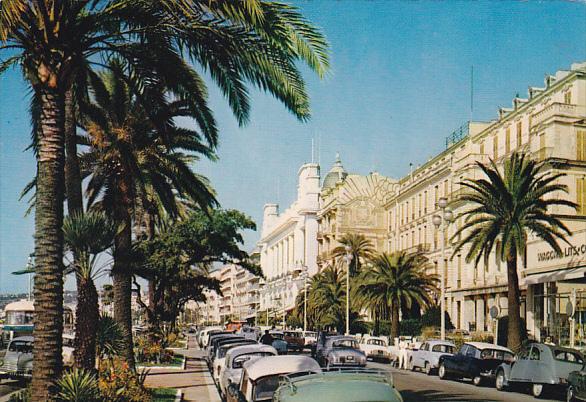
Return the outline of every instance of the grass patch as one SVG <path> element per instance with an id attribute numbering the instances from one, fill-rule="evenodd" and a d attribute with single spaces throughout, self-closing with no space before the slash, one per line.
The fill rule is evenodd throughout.
<path id="1" fill-rule="evenodd" d="M 155 366 L 160 367 L 178 367 L 182 366 L 183 362 L 183 356 L 181 355 L 174 355 L 172 361 L 170 362 L 161 363 L 151 362 L 138 362 L 138 365 L 146 367 L 151 367 Z"/>
<path id="2" fill-rule="evenodd" d="M 177 389 L 173 388 L 156 388 L 152 390 L 153 392 L 153 397 L 152 402 L 173 402 L 177 393 Z"/>

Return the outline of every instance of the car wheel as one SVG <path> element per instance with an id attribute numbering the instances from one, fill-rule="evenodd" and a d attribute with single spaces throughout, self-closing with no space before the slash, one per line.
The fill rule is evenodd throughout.
<path id="1" fill-rule="evenodd" d="M 495 381 L 495 385 L 496 389 L 500 391 L 504 391 L 506 389 L 505 385 L 505 381 L 504 372 L 501 370 L 499 370 L 496 375 Z"/>
<path id="2" fill-rule="evenodd" d="M 573 386 L 570 385 L 567 389 L 566 397 L 566 401 L 569 402 L 574 402 L 576 401 L 575 392 Z"/>
<path id="3" fill-rule="evenodd" d="M 479 386 L 482 385 L 483 381 L 483 378 L 479 375 L 473 377 L 472 381 L 475 386 Z"/>
<path id="4" fill-rule="evenodd" d="M 431 375 L 432 374 L 432 370 L 431 366 L 429 362 L 425 362 L 425 365 L 424 370 L 427 375 Z"/>
<path id="5" fill-rule="evenodd" d="M 411 371 L 416 371 L 417 367 L 413 364 L 413 360 L 411 359 L 409 363 L 409 364 Z"/>
<path id="6" fill-rule="evenodd" d="M 445 367 L 444 363 L 441 363 L 439 368 L 438 373 L 439 378 L 443 380 L 448 378 L 447 372 Z"/>
<path id="7" fill-rule="evenodd" d="M 539 398 L 543 396 L 544 394 L 545 388 L 544 384 L 533 384 L 531 387 L 531 392 L 534 397 Z"/>

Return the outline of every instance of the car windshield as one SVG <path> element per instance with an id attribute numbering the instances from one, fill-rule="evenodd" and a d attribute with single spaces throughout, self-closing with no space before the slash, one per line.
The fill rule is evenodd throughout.
<path id="1" fill-rule="evenodd" d="M 385 346 L 385 342 L 383 340 L 377 339 L 369 339 L 367 342 L 367 344 L 372 345 L 381 346 Z"/>
<path id="2" fill-rule="evenodd" d="M 583 358 L 577 353 L 571 351 L 559 350 L 555 350 L 554 352 L 556 360 L 571 363 L 579 364 L 583 364 L 584 362 Z"/>
<path id="3" fill-rule="evenodd" d="M 254 394 L 254 401 L 259 401 L 272 400 L 273 395 L 279 384 L 279 375 L 274 375 L 259 379 L 256 383 Z"/>
<path id="4" fill-rule="evenodd" d="M 271 333 L 270 335 L 275 339 L 277 339 L 282 340 L 283 338 L 283 334 L 281 333 Z"/>
<path id="5" fill-rule="evenodd" d="M 481 358 L 484 359 L 491 359 L 502 360 L 507 362 L 511 362 L 515 359 L 514 358 L 513 354 L 510 353 L 505 351 L 492 349 L 485 349 L 481 351 Z"/>
<path id="6" fill-rule="evenodd" d="M 32 353 L 33 346 L 32 342 L 22 341 L 12 341 L 9 346 L 8 350 L 11 352 Z"/>
<path id="7" fill-rule="evenodd" d="M 337 340 L 332 343 L 332 347 L 335 348 L 349 348 L 358 349 L 358 345 L 357 341 L 349 339 L 345 339 L 341 340 Z"/>
<path id="8" fill-rule="evenodd" d="M 455 348 L 454 346 L 446 345 L 434 345 L 432 349 L 432 352 L 448 353 L 453 354 L 455 353 Z"/>
<path id="9" fill-rule="evenodd" d="M 268 356 L 272 356 L 275 354 L 268 352 L 254 352 L 256 353 L 252 353 L 240 355 L 233 359 L 232 368 L 235 369 L 240 369 L 242 368 L 244 363 L 249 360 L 254 356 L 259 356 L 264 357 Z"/>

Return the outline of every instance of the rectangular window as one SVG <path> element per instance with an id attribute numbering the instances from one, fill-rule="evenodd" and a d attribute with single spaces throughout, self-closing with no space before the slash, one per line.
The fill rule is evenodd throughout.
<path id="1" fill-rule="evenodd" d="M 493 138 L 493 158 L 495 161 L 498 157 L 498 137 L 496 134 Z"/>
<path id="2" fill-rule="evenodd" d="M 435 187 L 435 200 L 434 209 L 437 208 L 437 204 L 439 199 L 439 187 L 437 184 Z"/>
<path id="3" fill-rule="evenodd" d="M 461 288 L 462 283 L 462 265 L 461 261 L 462 261 L 461 255 L 458 255 L 457 260 L 457 288 Z"/>
<path id="4" fill-rule="evenodd" d="M 411 234 L 411 247 L 414 247 L 415 245 L 415 231 L 412 231 Z"/>
<path id="5" fill-rule="evenodd" d="M 586 130 L 578 130 L 577 133 L 577 158 L 575 158 L 579 161 L 586 161 Z"/>
<path id="6" fill-rule="evenodd" d="M 416 205 L 415 197 L 413 197 L 412 200 L 411 215 L 411 219 L 414 220 L 415 218 L 415 210 L 416 208 L 415 203 Z"/>
<path id="7" fill-rule="evenodd" d="M 480 149 L 479 153 L 482 155 L 486 154 L 485 153 L 484 141 L 483 140 L 480 144 Z"/>
<path id="8" fill-rule="evenodd" d="M 510 128 L 507 128 L 505 134 L 505 154 L 509 154 L 510 150 Z"/>
<path id="9" fill-rule="evenodd" d="M 586 215 L 586 179 L 583 177 L 577 179 L 577 197 L 576 202 L 578 205 L 577 209 L 577 213 L 580 215 Z"/>
<path id="10" fill-rule="evenodd" d="M 522 121 L 519 121 L 517 124 L 516 130 L 517 144 L 516 143 L 517 148 L 521 146 L 522 144 Z"/>
<path id="11" fill-rule="evenodd" d="M 406 207 L 406 217 L 405 222 L 408 223 L 409 221 L 409 211 L 410 211 L 409 207 L 409 203 L 407 200 Z"/>
<path id="12" fill-rule="evenodd" d="M 438 248 L 438 230 L 435 230 L 434 233 L 434 250 L 437 250 Z"/>
<path id="13" fill-rule="evenodd" d="M 539 156 L 539 160 L 543 160 L 546 158 L 545 135 L 542 133 L 540 136 L 540 141 Z"/>
<path id="14" fill-rule="evenodd" d="M 444 197 L 448 197 L 449 188 L 448 187 L 448 180 L 445 180 L 444 183 Z"/>
<path id="15" fill-rule="evenodd" d="M 418 216 L 421 217 L 422 215 L 422 194 L 419 194 L 418 197 L 418 203 L 419 201 L 418 210 Z"/>
<path id="16" fill-rule="evenodd" d="M 427 191 L 425 191 L 424 194 L 424 214 L 427 214 L 428 196 Z"/>
<path id="17" fill-rule="evenodd" d="M 564 93 L 564 103 L 569 104 L 573 103 L 572 102 L 572 95 L 570 90 L 568 90 L 568 91 Z"/>

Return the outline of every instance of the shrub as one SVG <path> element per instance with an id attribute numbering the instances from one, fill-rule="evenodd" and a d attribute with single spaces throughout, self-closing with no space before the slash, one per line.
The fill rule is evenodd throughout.
<path id="1" fill-rule="evenodd" d="M 438 306 L 431 306 L 425 311 L 420 320 L 422 327 L 441 327 L 441 322 L 440 307 Z M 445 327 L 447 331 L 451 330 L 455 328 L 450 318 L 449 314 L 445 310 Z"/>
<path id="2" fill-rule="evenodd" d="M 421 336 L 423 340 L 435 339 L 439 339 L 441 334 L 440 333 L 440 328 L 438 327 L 429 326 L 427 327 L 423 327 L 421 331 Z"/>
<path id="3" fill-rule="evenodd" d="M 403 336 L 417 336 L 421 334 L 421 330 L 422 328 L 420 320 L 416 319 L 405 319 L 400 321 L 399 330 L 399 334 Z"/>
<path id="4" fill-rule="evenodd" d="M 101 365 L 101 370 L 99 374 L 98 386 L 103 400 L 111 402 L 142 402 L 151 400 L 151 395 L 144 385 L 144 381 L 148 372 L 144 371 L 136 373 L 129 369 L 128 365 L 118 359 L 112 359 Z"/>
<path id="5" fill-rule="evenodd" d="M 58 400 L 61 402 L 97 402 L 103 400 L 100 396 L 97 379 L 95 375 L 88 371 L 81 369 L 75 369 L 64 374 L 61 379 L 57 382 L 58 390 Z"/>
<path id="6" fill-rule="evenodd" d="M 494 343 L 494 334 L 490 332 L 482 331 L 475 331 L 470 334 L 471 341 L 478 342 Z"/>
<path id="7" fill-rule="evenodd" d="M 31 399 L 31 389 L 29 385 L 27 388 L 10 396 L 10 397 L 7 402 L 29 402 Z"/>

